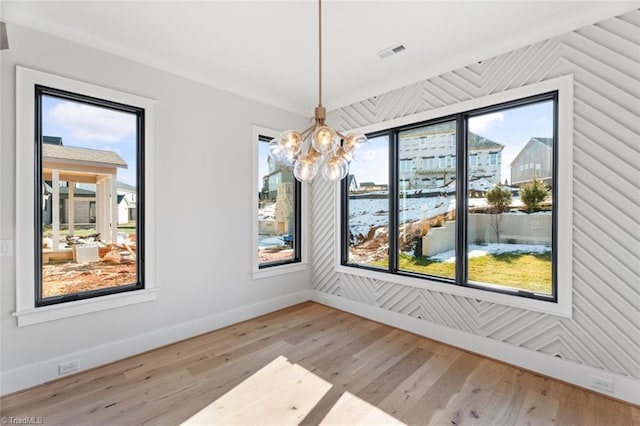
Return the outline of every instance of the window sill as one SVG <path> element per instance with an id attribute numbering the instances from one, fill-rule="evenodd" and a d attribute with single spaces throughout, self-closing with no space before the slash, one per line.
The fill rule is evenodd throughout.
<path id="1" fill-rule="evenodd" d="M 257 280 L 277 276 L 308 270 L 308 264 L 299 262 L 297 263 L 270 267 L 263 269 L 254 269 L 252 276 L 253 280 Z"/>
<path id="2" fill-rule="evenodd" d="M 154 289 L 147 289 L 115 294 L 54 305 L 28 309 L 15 312 L 11 315 L 17 317 L 18 327 L 26 326 L 85 314 L 95 312 L 127 306 L 129 305 L 151 301 L 156 299 L 158 292 Z"/>
<path id="3" fill-rule="evenodd" d="M 557 303 L 533 299 L 515 295 L 500 293 L 443 283 L 427 279 L 417 278 L 358 268 L 341 265 L 337 265 L 335 269 L 337 273 L 352 275 L 374 279 L 378 281 L 384 281 L 397 284 L 405 285 L 417 288 L 474 299 L 480 301 L 485 301 L 536 312 L 568 318 L 572 318 L 572 301 L 568 298 L 562 299 L 561 294 Z"/>

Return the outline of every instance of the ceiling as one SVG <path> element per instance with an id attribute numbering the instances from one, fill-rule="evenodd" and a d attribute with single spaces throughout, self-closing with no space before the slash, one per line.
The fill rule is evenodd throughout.
<path id="1" fill-rule="evenodd" d="M 29 27 L 172 72 L 269 104 L 310 116 L 318 100 L 317 3 L 305 0 L 275 1 L 107 1 L 61 2 L 7 1 L 0 2 L 1 19 Z M 364 1 L 326 0 L 323 4 L 323 103 L 329 109 L 342 106 L 538 41 L 593 23 L 638 7 L 640 2 L 494 1 Z M 402 43 L 407 50 L 384 59 L 378 57 L 377 52 Z"/>

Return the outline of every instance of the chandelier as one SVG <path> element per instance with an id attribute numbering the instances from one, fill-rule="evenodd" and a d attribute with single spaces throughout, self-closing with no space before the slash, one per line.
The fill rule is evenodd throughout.
<path id="1" fill-rule="evenodd" d="M 320 170 L 324 179 L 331 181 L 337 181 L 347 177 L 349 164 L 356 149 L 368 139 L 364 136 L 351 133 L 344 135 L 326 124 L 326 110 L 322 105 L 322 7 L 321 0 L 318 0 L 319 69 L 318 76 L 318 105 L 315 109 L 314 122 L 310 127 L 301 132 L 293 130 L 286 130 L 270 142 L 269 149 L 271 157 L 281 164 L 292 167 L 295 178 L 302 182 L 311 182 Z"/>

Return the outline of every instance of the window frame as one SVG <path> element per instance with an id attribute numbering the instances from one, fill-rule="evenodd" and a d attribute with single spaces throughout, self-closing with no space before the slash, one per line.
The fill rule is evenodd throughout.
<path id="1" fill-rule="evenodd" d="M 35 290 L 35 307 L 41 307 L 104 296 L 113 294 L 139 290 L 145 288 L 144 270 L 145 256 L 145 231 L 144 212 L 144 178 L 145 112 L 144 108 L 124 104 L 55 88 L 36 84 L 35 89 L 35 142 L 34 153 L 36 163 L 33 195 L 34 199 L 35 220 L 36 224 L 41 224 L 34 231 L 34 247 L 40 247 L 42 239 L 42 199 L 41 195 L 42 177 L 42 127 L 43 123 L 42 110 L 42 97 L 47 96 L 116 111 L 134 114 L 136 118 L 136 191 L 140 201 L 136 210 L 136 232 L 137 236 L 136 249 L 136 282 L 120 286 L 104 288 L 80 293 L 68 294 L 46 298 L 42 297 L 43 286 L 42 277 L 42 250 L 36 249 L 34 255 L 34 266 L 36 270 Z"/>
<path id="2" fill-rule="evenodd" d="M 477 115 L 492 110 L 500 109 L 553 92 L 557 92 L 555 159 L 556 170 L 554 176 L 557 193 L 557 200 L 554 195 L 554 225 L 553 232 L 554 244 L 552 274 L 557 285 L 552 298 L 524 297 L 522 293 L 505 288 L 498 291 L 489 291 L 487 286 L 475 286 L 465 281 L 465 285 L 453 285 L 449 280 L 397 271 L 397 265 L 389 258 L 389 270 L 376 269 L 361 265 L 345 263 L 349 242 L 344 238 L 347 225 L 343 207 L 346 191 L 338 189 L 342 194 L 336 206 L 342 220 L 336 224 L 338 257 L 334 267 L 337 272 L 356 275 L 396 283 L 503 304 L 565 317 L 572 316 L 572 167 L 556 167 L 560 164 L 573 164 L 573 75 L 568 75 L 426 112 L 365 127 L 357 130 L 366 133 L 389 133 L 390 137 L 390 163 L 394 157 L 391 152 L 394 148 L 391 141 L 394 131 L 434 123 L 451 117 Z M 465 201 L 461 211 L 466 215 L 466 194 L 458 194 L 456 199 Z M 392 230 L 394 214 L 390 214 L 390 238 L 398 230 Z M 458 134 L 463 134 L 466 142 L 466 129 L 458 129 Z M 390 242 L 390 251 L 396 253 L 395 243 Z M 398 175 L 390 174 L 390 182 L 395 182 Z M 459 146 L 458 155 L 466 153 Z M 390 192 L 390 202 L 394 198 Z M 460 229 L 456 238 L 460 239 Z"/>
<path id="3" fill-rule="evenodd" d="M 18 327 L 149 301 L 156 299 L 155 265 L 155 159 L 154 141 L 155 133 L 155 100 L 60 76 L 23 67 L 17 65 L 16 70 L 16 281 L 16 310 L 13 314 L 17 319 Z M 140 279 L 144 276 L 144 285 L 118 291 L 98 292 L 77 297 L 63 298 L 62 303 L 41 303 L 36 287 L 36 275 L 42 271 L 34 271 L 34 264 L 38 270 L 41 266 L 37 253 L 39 245 L 35 244 L 38 235 L 37 226 L 41 227 L 41 213 L 34 210 L 38 205 L 34 191 L 34 183 L 38 187 L 38 179 L 41 175 L 39 156 L 40 137 L 37 133 L 40 127 L 36 120 L 40 113 L 36 91 L 38 86 L 76 95 L 80 98 L 95 99 L 142 109 L 145 119 L 140 130 L 144 135 L 144 164 L 139 164 L 145 201 L 138 214 L 147 232 L 139 236 L 145 248 L 144 257 L 138 265 Z"/>
<path id="4" fill-rule="evenodd" d="M 304 270 L 308 269 L 308 226 L 307 228 L 309 207 L 308 192 L 308 183 L 302 183 L 294 179 L 296 199 L 296 218 L 294 244 L 295 255 L 293 260 L 280 261 L 261 265 L 258 258 L 258 236 L 259 232 L 258 217 L 258 199 L 257 194 L 262 190 L 258 184 L 259 172 L 259 140 L 272 139 L 278 137 L 281 132 L 265 127 L 253 125 L 252 130 L 252 186 L 252 227 L 253 231 L 251 249 L 252 266 L 251 271 L 253 280 L 261 279 Z"/>

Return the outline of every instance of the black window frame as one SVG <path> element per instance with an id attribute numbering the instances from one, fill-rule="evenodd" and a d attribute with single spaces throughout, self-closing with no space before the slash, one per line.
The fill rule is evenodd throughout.
<path id="1" fill-rule="evenodd" d="M 138 107 L 56 88 L 35 84 L 34 151 L 35 170 L 34 183 L 34 200 L 35 216 L 34 214 L 35 307 L 41 307 L 94 298 L 115 294 L 141 290 L 145 289 L 145 227 L 144 223 L 145 211 L 145 108 Z M 42 119 L 42 96 L 48 96 L 126 113 L 134 114 L 136 118 L 136 234 L 136 283 L 64 295 L 43 298 L 42 277 L 43 260 L 42 251 L 42 199 L 41 195 L 42 185 L 42 150 L 43 142 Z"/>
<path id="2" fill-rule="evenodd" d="M 302 187 L 301 182 L 294 178 L 293 180 L 294 184 L 295 207 L 294 205 L 295 219 L 293 241 L 294 257 L 290 259 L 261 263 L 257 261 L 258 270 L 263 270 L 275 267 L 303 262 L 302 261 L 302 196 Z M 259 134 L 257 143 L 268 143 L 274 138 L 272 137 Z"/>
<path id="3" fill-rule="evenodd" d="M 369 139 L 387 135 L 389 147 L 389 245 L 388 268 L 374 267 L 363 264 L 349 263 L 349 232 L 348 211 L 349 193 L 346 183 L 341 183 L 340 210 L 340 239 L 340 265 L 351 268 L 378 272 L 380 273 L 414 278 L 496 293 L 511 295 L 558 304 L 558 202 L 559 185 L 558 178 L 559 156 L 558 129 L 559 113 L 559 90 L 554 90 L 542 93 L 418 122 L 382 130 L 366 135 Z M 551 294 L 543 294 L 492 285 L 470 282 L 468 278 L 467 236 L 468 194 L 467 174 L 471 166 L 468 153 L 468 123 L 470 118 L 507 109 L 539 103 L 553 101 L 553 142 L 552 186 L 549 191 L 553 194 L 552 225 L 552 249 L 551 253 L 552 269 L 552 283 Z M 455 278 L 416 273 L 399 269 L 398 232 L 399 163 L 399 134 L 404 131 L 454 120 L 456 124 L 456 157 L 465 161 L 456 161 L 456 240 L 455 249 L 456 255 Z"/>

